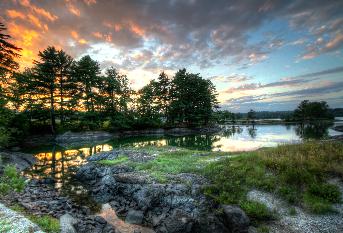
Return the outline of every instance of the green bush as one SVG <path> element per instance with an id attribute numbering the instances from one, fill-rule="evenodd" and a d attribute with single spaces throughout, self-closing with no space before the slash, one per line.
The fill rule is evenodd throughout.
<path id="1" fill-rule="evenodd" d="M 324 199 L 313 195 L 309 193 L 305 193 L 303 199 L 304 206 L 311 212 L 317 214 L 326 214 L 324 213 L 332 212 L 333 210 L 331 203 L 329 201 L 325 200 Z"/>
<path id="2" fill-rule="evenodd" d="M 313 195 L 321 198 L 331 203 L 339 203 L 341 200 L 341 194 L 339 189 L 336 185 L 330 184 L 319 184 L 315 183 L 309 186 L 308 192 Z"/>
<path id="3" fill-rule="evenodd" d="M 269 211 L 269 210 L 264 204 L 254 201 L 244 201 L 240 203 L 241 208 L 242 208 L 245 212 L 252 220 L 253 221 L 264 221 L 274 219 L 273 213 Z"/>
<path id="4" fill-rule="evenodd" d="M 19 192 L 23 190 L 25 186 L 25 182 L 24 178 L 20 176 L 15 167 L 16 166 L 9 165 L 5 167 L 4 172 L 4 173 L 0 179 L 0 193 L 2 194 L 6 194 L 11 191 L 14 191 Z"/>

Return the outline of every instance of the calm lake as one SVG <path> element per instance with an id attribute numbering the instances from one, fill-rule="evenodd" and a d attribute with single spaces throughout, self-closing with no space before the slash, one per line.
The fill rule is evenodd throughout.
<path id="1" fill-rule="evenodd" d="M 273 147 L 280 144 L 297 143 L 309 139 L 323 139 L 336 135 L 343 134 L 332 129 L 334 125 L 343 125 L 342 119 L 336 119 L 335 123 L 331 124 L 298 125 L 257 125 L 253 126 L 249 125 L 224 125 L 221 132 L 211 135 L 166 136 L 140 136 L 121 138 L 116 138 L 109 141 L 98 144 L 77 146 L 77 147 L 66 148 L 59 145 L 44 146 L 35 148 L 29 151 L 35 154 L 38 161 L 35 166 L 26 173 L 25 175 L 38 177 L 45 176 L 53 177 L 57 182 L 57 187 L 62 185 L 71 171 L 76 167 L 85 162 L 87 157 L 95 153 L 112 150 L 113 148 L 126 147 L 157 146 L 173 146 L 199 150 L 227 151 L 230 152 L 255 150 L 264 147 Z"/>

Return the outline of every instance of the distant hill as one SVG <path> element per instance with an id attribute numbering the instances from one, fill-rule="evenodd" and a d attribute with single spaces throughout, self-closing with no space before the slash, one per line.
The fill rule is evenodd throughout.
<path id="1" fill-rule="evenodd" d="M 293 113 L 293 111 L 258 111 L 260 112 L 255 112 L 256 119 L 284 119 L 291 116 Z M 246 118 L 247 117 L 247 113 L 237 113 L 236 115 L 238 119 L 242 118 Z"/>
<path id="2" fill-rule="evenodd" d="M 258 111 L 260 112 L 255 112 L 256 119 L 275 119 L 279 118 L 281 119 L 285 119 L 292 116 L 293 112 L 294 111 Z M 343 117 L 343 108 L 333 108 L 335 109 L 330 109 L 330 113 L 331 113 L 336 117 Z M 245 118 L 247 117 L 247 113 L 237 113 L 236 115 L 237 119 L 244 118 Z"/>

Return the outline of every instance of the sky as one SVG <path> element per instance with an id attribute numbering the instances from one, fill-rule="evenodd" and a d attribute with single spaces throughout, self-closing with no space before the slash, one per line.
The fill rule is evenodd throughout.
<path id="1" fill-rule="evenodd" d="M 242 1 L 220 0 L 50 0 L 0 0 L 0 21 L 5 23 L 14 43 L 23 49 L 20 61 L 21 68 L 31 66 L 38 53 L 50 45 L 54 46 L 65 51 L 76 59 L 88 54 L 100 63 L 103 70 L 112 65 L 128 76 L 132 87 L 137 90 L 164 71 L 171 76 L 179 69 L 186 68 L 189 72 L 198 73 L 205 79 L 210 79 L 216 86 L 221 107 L 234 112 L 259 111 L 293 110 L 301 100 L 327 101 L 332 108 L 343 107 L 343 0 L 299 0 L 295 1 L 273 0 L 248 0 Z"/>

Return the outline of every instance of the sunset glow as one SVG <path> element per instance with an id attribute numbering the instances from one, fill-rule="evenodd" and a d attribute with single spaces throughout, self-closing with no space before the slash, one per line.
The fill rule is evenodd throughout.
<path id="1" fill-rule="evenodd" d="M 87 54 L 100 62 L 102 70 L 114 66 L 129 77 L 132 87 L 137 90 L 153 79 L 163 70 L 169 75 L 184 67 L 191 72 L 198 73 L 203 77 L 211 80 L 215 85 L 219 93 L 218 98 L 222 107 L 237 112 L 244 112 L 252 108 L 260 110 L 275 110 L 276 104 L 278 110 L 293 110 L 302 99 L 327 101 L 332 108 L 343 106 L 343 1 L 231 1 L 223 0 L 212 2 L 203 0 L 137 1 L 73 0 L 55 1 L 5 0 L 0 3 L 2 13 L 0 18 L 6 25 L 14 43 L 22 48 L 20 61 L 21 69 L 32 66 L 32 61 L 36 59 L 38 53 L 50 45 L 61 48 L 77 59 Z"/>

